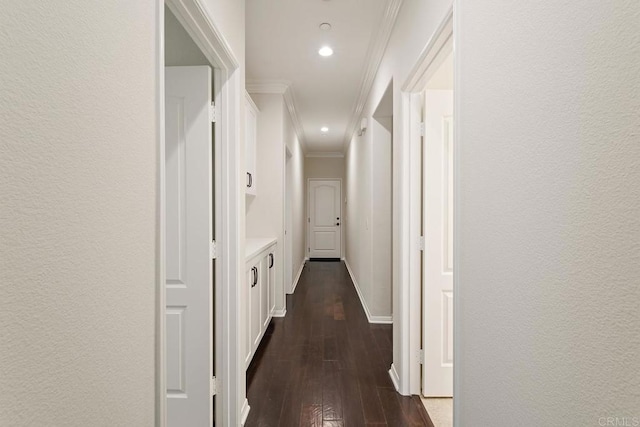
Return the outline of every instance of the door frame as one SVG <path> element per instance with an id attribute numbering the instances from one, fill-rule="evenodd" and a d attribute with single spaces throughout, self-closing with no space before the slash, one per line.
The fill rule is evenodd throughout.
<path id="1" fill-rule="evenodd" d="M 156 0 L 156 101 L 158 182 L 156 208 L 158 213 L 156 253 L 156 282 L 155 411 L 155 426 L 165 427 L 166 422 L 165 308 L 166 237 L 165 198 L 166 188 L 165 167 L 164 16 L 164 8 L 166 4 L 212 65 L 214 82 L 214 98 L 217 108 L 217 118 L 214 133 L 215 219 L 215 235 L 217 246 L 215 281 L 215 371 L 217 383 L 215 422 L 219 425 L 240 425 L 241 385 L 244 380 L 244 368 L 240 361 L 240 321 L 239 314 L 240 295 L 238 286 L 222 286 L 223 283 L 238 283 L 238 252 L 239 230 L 238 212 L 239 194 L 239 177 L 235 166 L 239 164 L 240 118 L 240 96 L 242 83 L 239 70 L 239 63 L 222 34 L 198 0 Z"/>
<path id="2" fill-rule="evenodd" d="M 306 260 L 310 259 L 310 235 L 311 231 L 310 220 L 310 204 L 311 196 L 310 187 L 312 181 L 338 181 L 340 185 L 340 198 L 339 203 L 341 211 L 340 230 L 340 236 L 341 240 L 340 245 L 340 254 L 339 259 L 344 260 L 343 248 L 344 230 L 344 223 L 343 200 L 344 199 L 343 194 L 342 178 L 307 178 L 306 199 L 306 209 L 307 213 L 306 216 L 308 219 L 306 229 L 307 229 L 306 236 L 306 242 L 305 246 L 308 249 L 304 256 Z"/>
<path id="3" fill-rule="evenodd" d="M 397 351 L 403 363 L 399 371 L 395 372 L 401 394 L 421 394 L 421 359 L 419 355 L 421 348 L 421 289 L 422 283 L 420 238 L 422 217 L 421 212 L 422 197 L 421 166 L 421 121 L 422 93 L 428 81 L 433 75 L 446 57 L 442 53 L 448 49 L 453 49 L 454 39 L 454 9 L 452 5 L 445 13 L 434 33 L 422 51 L 401 88 L 402 110 L 404 112 L 402 121 L 403 133 L 406 137 L 404 143 L 408 158 L 408 185 L 403 189 L 409 194 L 409 225 L 410 249 L 405 259 L 408 263 L 409 281 L 401 284 L 400 295 L 406 296 L 400 300 L 401 311 L 400 328 L 401 334 L 400 347 Z M 458 259 L 458 238 L 456 230 L 459 224 L 458 176 L 459 172 L 457 133 L 458 121 L 454 125 L 454 288 L 454 295 L 458 294 L 458 269 L 456 260 Z M 454 299 L 454 403 L 457 398 L 458 383 L 456 364 L 459 346 L 457 340 L 457 309 L 458 299 Z M 457 92 L 457 58 L 454 51 L 454 116 L 458 105 Z"/>

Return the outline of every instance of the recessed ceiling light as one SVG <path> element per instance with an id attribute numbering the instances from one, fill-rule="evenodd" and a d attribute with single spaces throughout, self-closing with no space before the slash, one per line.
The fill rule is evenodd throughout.
<path id="1" fill-rule="evenodd" d="M 328 31 L 331 30 L 332 27 L 331 24 L 327 23 L 323 23 L 321 24 L 320 24 L 319 28 L 324 31 Z"/>
<path id="2" fill-rule="evenodd" d="M 333 54 L 333 50 L 329 47 L 328 46 L 324 46 L 317 52 L 322 56 L 327 57 L 332 55 Z"/>
<path id="3" fill-rule="evenodd" d="M 325 126 L 320 129 L 321 131 L 321 132 L 325 133 L 329 131 L 329 128 Z"/>

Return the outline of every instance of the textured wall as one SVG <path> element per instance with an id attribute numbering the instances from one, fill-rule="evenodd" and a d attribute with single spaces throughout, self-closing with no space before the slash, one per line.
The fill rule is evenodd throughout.
<path id="1" fill-rule="evenodd" d="M 156 1 L 87 2 L 74 0 L 55 2 L 5 0 L 0 17 L 0 93 L 0 263 L 0 426 L 52 425 L 79 426 L 98 425 L 149 426 L 154 424 L 154 321 L 156 254 L 156 70 Z"/>
<path id="2" fill-rule="evenodd" d="M 457 425 L 528 426 L 557 425 L 604 426 L 602 417 L 627 418 L 626 426 L 640 423 L 640 120 L 640 3 L 635 0 L 572 0 L 560 2 L 457 1 L 459 37 L 456 41 L 459 91 L 456 95 L 460 169 L 458 248 L 457 378 Z"/>

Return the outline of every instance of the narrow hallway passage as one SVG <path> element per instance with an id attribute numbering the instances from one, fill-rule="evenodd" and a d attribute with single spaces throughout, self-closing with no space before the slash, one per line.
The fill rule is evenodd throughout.
<path id="1" fill-rule="evenodd" d="M 285 318 L 274 318 L 247 372 L 248 401 L 251 407 L 246 426 L 405 426 L 433 426 L 418 397 L 407 397 L 397 394 L 387 372 L 392 361 L 392 325 L 369 324 L 344 264 L 340 262 L 307 262 L 295 293 L 287 297 L 287 314 Z"/>

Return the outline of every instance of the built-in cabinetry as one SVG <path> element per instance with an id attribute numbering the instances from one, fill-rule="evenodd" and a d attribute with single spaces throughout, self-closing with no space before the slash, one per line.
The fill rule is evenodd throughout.
<path id="1" fill-rule="evenodd" d="M 248 367 L 257 348 L 272 317 L 275 307 L 275 255 L 277 240 L 273 238 L 266 238 L 262 239 L 247 239 L 246 248 L 246 300 L 244 316 L 244 343 L 245 367 Z"/>
<path id="2" fill-rule="evenodd" d="M 246 169 L 246 194 L 255 196 L 257 193 L 257 184 L 256 175 L 257 164 L 256 160 L 257 144 L 257 121 L 259 110 L 248 93 L 245 93 L 245 147 Z"/>

